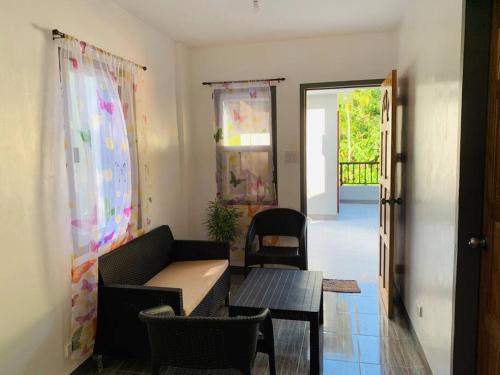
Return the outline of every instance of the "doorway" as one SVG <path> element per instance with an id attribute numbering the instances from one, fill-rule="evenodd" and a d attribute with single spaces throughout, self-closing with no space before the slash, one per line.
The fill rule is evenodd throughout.
<path id="1" fill-rule="evenodd" d="M 308 244 L 309 268 L 321 270 L 326 278 L 355 279 L 360 283 L 377 283 L 379 258 L 378 245 L 379 213 L 379 192 L 378 181 L 380 138 L 380 85 L 383 80 L 365 81 L 338 82 L 301 85 L 301 140 L 301 167 L 302 189 L 301 194 L 302 212 L 308 216 Z"/>

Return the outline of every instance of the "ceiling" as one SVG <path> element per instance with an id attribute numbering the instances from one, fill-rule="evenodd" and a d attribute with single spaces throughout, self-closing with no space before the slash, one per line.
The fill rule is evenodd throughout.
<path id="1" fill-rule="evenodd" d="M 352 33 L 394 30 L 398 26 L 408 0 L 259 0 L 259 9 L 254 11 L 253 0 L 112 0 L 117 4 L 165 33 L 174 40 L 182 42 L 190 46 L 202 46 L 249 42 L 256 42 Z"/>

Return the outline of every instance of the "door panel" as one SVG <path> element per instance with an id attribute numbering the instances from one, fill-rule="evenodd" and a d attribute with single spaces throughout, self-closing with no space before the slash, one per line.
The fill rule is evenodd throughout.
<path id="1" fill-rule="evenodd" d="M 500 120 L 499 116 L 500 92 L 500 6 L 496 0 L 493 14 L 490 75 L 489 112 L 487 139 L 485 199 L 484 208 L 484 231 L 488 240 L 488 248 L 482 251 L 481 262 L 480 298 L 478 352 L 478 374 L 500 375 L 500 242 Z"/>
<path id="2" fill-rule="evenodd" d="M 394 253 L 395 249 L 394 242 L 395 234 L 394 220 L 395 191 L 395 183 L 396 151 L 395 147 L 396 135 L 396 120 L 397 74 L 394 69 L 386 78 L 381 85 L 381 108 L 380 131 L 381 144 L 380 161 L 380 218 L 379 235 L 380 239 L 379 244 L 380 248 L 379 255 L 379 288 L 383 303 L 388 317 L 392 317 L 393 313 L 393 297 Z"/>

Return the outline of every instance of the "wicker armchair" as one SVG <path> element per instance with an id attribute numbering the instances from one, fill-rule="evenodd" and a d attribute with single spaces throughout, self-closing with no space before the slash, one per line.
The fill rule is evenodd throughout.
<path id="1" fill-rule="evenodd" d="M 275 208 L 259 212 L 254 216 L 249 226 L 246 239 L 244 273 L 246 278 L 249 266 L 254 265 L 275 264 L 293 266 L 303 270 L 307 270 L 308 266 L 306 236 L 306 218 L 304 214 L 295 210 L 286 208 Z M 293 247 L 275 246 L 267 246 L 262 243 L 265 236 L 282 236 L 295 237 L 298 241 L 298 246 Z M 254 250 L 254 242 L 256 235 L 258 238 L 258 248 Z"/>
<path id="2" fill-rule="evenodd" d="M 235 369 L 246 375 L 250 375 L 257 351 L 269 354 L 270 374 L 275 375 L 274 342 L 272 320 L 268 309 L 263 310 L 259 315 L 248 317 L 195 317 L 175 316 L 174 310 L 168 304 L 139 312 L 139 319 L 146 323 L 150 341 L 151 351 L 152 375 L 158 375 L 161 365 L 192 369 Z M 258 333 L 260 328 L 262 334 Z"/>

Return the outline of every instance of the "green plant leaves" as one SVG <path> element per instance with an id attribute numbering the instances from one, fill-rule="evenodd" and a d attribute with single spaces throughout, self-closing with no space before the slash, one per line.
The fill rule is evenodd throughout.
<path id="1" fill-rule="evenodd" d="M 237 219 L 241 216 L 241 212 L 237 208 L 223 204 L 220 199 L 216 199 L 209 202 L 206 211 L 207 216 L 205 223 L 209 238 L 215 241 L 230 241 L 235 240 L 237 228 Z"/>

